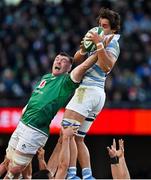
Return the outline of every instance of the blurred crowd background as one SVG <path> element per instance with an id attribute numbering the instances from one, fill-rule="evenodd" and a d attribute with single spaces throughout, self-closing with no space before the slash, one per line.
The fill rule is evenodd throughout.
<path id="1" fill-rule="evenodd" d="M 134 1 L 128 0 L 79 0 L 55 0 L 51 1 L 41 0 L 35 0 L 31 1 L 27 0 L 23 0 L 15 5 L 9 4 L 9 1 L 0 0 L 0 5 L 0 86 L 0 92 L 1 106 L 6 105 L 6 102 L 16 103 L 23 104 L 30 95 L 35 83 L 40 77 L 40 76 L 49 71 L 54 58 L 58 52 L 63 51 L 73 55 L 79 47 L 80 42 L 86 32 L 91 28 L 97 25 L 96 19 L 101 7 L 108 7 L 120 13 L 121 17 L 121 32 L 120 45 L 121 51 L 120 56 L 114 68 L 107 79 L 106 86 L 107 97 L 106 106 L 112 107 L 116 106 L 137 107 L 151 107 L 151 95 L 150 91 L 151 87 L 151 7 L 151 1 L 141 0 Z"/>

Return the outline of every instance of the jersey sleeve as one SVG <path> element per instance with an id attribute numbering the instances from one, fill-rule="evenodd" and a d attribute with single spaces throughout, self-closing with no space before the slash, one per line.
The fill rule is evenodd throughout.
<path id="1" fill-rule="evenodd" d="M 118 41 L 113 39 L 106 48 L 107 49 L 105 50 L 110 52 L 115 56 L 116 60 L 118 59 L 120 52 L 120 50 Z"/>
<path id="2" fill-rule="evenodd" d="M 71 74 L 67 74 L 65 77 L 65 81 L 64 85 L 66 89 L 76 89 L 79 85 L 79 83 L 73 80 L 75 79 L 72 79 L 72 75 Z"/>

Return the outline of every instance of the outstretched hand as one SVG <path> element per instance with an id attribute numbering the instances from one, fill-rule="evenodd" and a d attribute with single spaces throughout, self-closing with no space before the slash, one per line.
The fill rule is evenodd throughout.
<path id="1" fill-rule="evenodd" d="M 80 43 L 80 52 L 84 55 L 87 53 L 85 48 L 84 45 L 84 37 Z"/>
<path id="2" fill-rule="evenodd" d="M 61 129 L 63 135 L 68 136 L 74 136 L 72 135 L 76 132 L 75 131 L 72 126 L 69 126 L 64 128 L 63 126 Z"/>
<path id="3" fill-rule="evenodd" d="M 37 154 L 38 159 L 44 159 L 45 151 L 42 147 L 38 149 Z"/>
<path id="4" fill-rule="evenodd" d="M 87 41 L 91 41 L 96 44 L 102 41 L 103 41 L 105 36 L 104 37 L 104 33 L 101 35 L 100 35 L 96 32 L 91 32 L 91 30 L 87 36 L 85 36 L 85 40 Z"/>
<path id="5" fill-rule="evenodd" d="M 124 157 L 124 142 L 121 138 L 118 142 L 119 144 L 119 148 L 117 151 L 116 142 L 114 138 L 113 140 L 113 145 L 112 143 L 111 147 L 107 147 L 108 152 L 110 157 L 112 158 L 116 156 L 120 158 L 120 157 Z"/>
<path id="6" fill-rule="evenodd" d="M 110 43 L 114 36 L 114 34 L 106 35 L 104 35 L 104 33 L 101 35 L 97 34 L 99 33 L 93 32 L 88 33 L 91 35 L 84 37 L 87 39 L 85 40 L 91 41 L 96 44 L 100 42 L 103 42 L 105 48 L 106 47 L 107 47 L 109 43 Z"/>

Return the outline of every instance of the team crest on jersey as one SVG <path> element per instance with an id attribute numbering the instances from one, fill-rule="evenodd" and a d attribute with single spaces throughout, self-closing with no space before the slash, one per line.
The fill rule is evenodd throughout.
<path id="1" fill-rule="evenodd" d="M 46 82 L 46 80 L 42 80 L 39 85 L 39 86 L 37 87 L 42 88 L 45 86 Z"/>

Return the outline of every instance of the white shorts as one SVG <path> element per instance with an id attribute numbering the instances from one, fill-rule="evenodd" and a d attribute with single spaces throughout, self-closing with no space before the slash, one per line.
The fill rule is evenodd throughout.
<path id="1" fill-rule="evenodd" d="M 98 87 L 82 86 L 80 86 L 80 87 L 76 89 L 76 91 L 74 95 L 66 107 L 66 109 L 69 109 L 74 111 L 82 115 L 86 118 L 82 124 L 80 126 L 76 135 L 84 138 L 92 124 L 94 119 L 95 119 L 98 114 L 102 109 L 104 105 L 106 96 L 104 90 Z"/>
<path id="2" fill-rule="evenodd" d="M 12 135 L 9 141 L 8 148 L 9 150 L 9 147 L 19 151 L 25 154 L 32 154 L 32 155 L 36 154 L 37 150 L 45 145 L 48 138 L 47 136 L 43 134 L 38 131 L 27 126 L 20 121 L 16 129 Z"/>
<path id="3" fill-rule="evenodd" d="M 77 88 L 74 95 L 66 107 L 66 109 L 69 109 L 74 111 L 82 115 L 87 118 L 94 119 L 95 119 L 97 115 L 102 109 L 104 105 L 106 96 L 104 91 L 105 90 L 98 87 L 86 86 L 79 86 L 81 87 Z"/>

